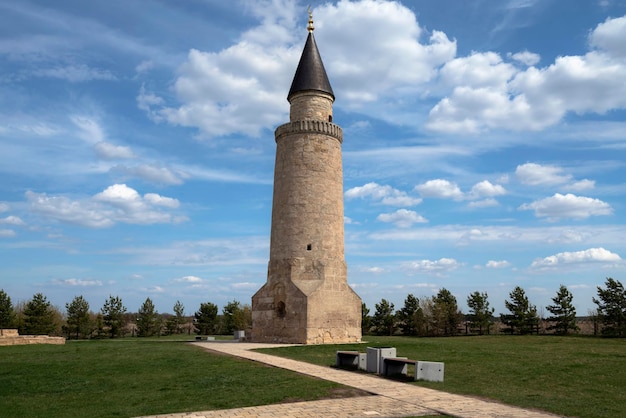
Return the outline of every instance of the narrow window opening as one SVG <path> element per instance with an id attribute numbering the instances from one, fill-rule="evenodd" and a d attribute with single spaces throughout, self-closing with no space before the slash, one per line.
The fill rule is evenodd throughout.
<path id="1" fill-rule="evenodd" d="M 333 122 L 332 118 L 333 119 L 332 115 L 329 115 L 328 120 L 328 121 L 332 123 Z"/>
<path id="2" fill-rule="evenodd" d="M 311 251 L 312 249 L 312 244 L 307 244 L 307 251 Z"/>
<path id="3" fill-rule="evenodd" d="M 286 307 L 284 302 L 283 301 L 279 301 L 276 307 L 276 315 L 280 318 L 284 318 L 286 315 Z"/>

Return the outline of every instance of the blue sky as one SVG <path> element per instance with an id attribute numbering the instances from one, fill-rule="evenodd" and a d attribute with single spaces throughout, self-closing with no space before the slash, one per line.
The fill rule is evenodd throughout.
<path id="1" fill-rule="evenodd" d="M 541 312 L 563 283 L 572 291 L 579 314 L 587 314 L 597 287 L 609 277 L 624 281 L 626 269 L 626 81 L 626 2 L 617 0 L 564 2 L 547 0 L 342 1 L 312 2 L 317 43 L 336 97 L 333 120 L 344 129 L 343 152 L 348 280 L 371 310 L 384 297 L 401 309 L 406 296 L 429 297 L 445 286 L 467 313 L 466 297 L 474 291 L 487 292 L 497 314 L 505 311 L 504 301 L 515 286 L 522 286 Z M 0 286 L 17 302 L 42 291 L 60 309 L 76 295 L 83 295 L 97 312 L 109 295 L 119 295 L 133 312 L 150 296 L 160 312 L 170 312 L 178 299 L 190 315 L 206 300 L 221 306 L 234 299 L 246 304 L 266 279 L 269 247 L 275 128 L 288 120 L 287 94 L 306 36 L 307 2 L 287 0 L 243 1 L 45 1 L 3 0 L 0 9 Z"/>

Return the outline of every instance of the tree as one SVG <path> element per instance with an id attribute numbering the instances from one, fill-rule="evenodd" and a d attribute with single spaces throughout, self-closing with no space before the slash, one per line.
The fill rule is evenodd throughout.
<path id="1" fill-rule="evenodd" d="M 75 296 L 71 303 L 66 303 L 67 327 L 66 326 L 68 338 L 70 338 L 73 333 L 77 339 L 82 335 L 84 337 L 89 336 L 91 332 L 91 325 L 89 307 L 89 303 L 81 296 Z"/>
<path id="2" fill-rule="evenodd" d="M 15 328 L 17 325 L 17 316 L 13 307 L 11 299 L 8 295 L 4 290 L 0 289 L 0 329 Z"/>
<path id="3" fill-rule="evenodd" d="M 101 311 L 103 318 L 104 325 L 110 328 L 109 329 L 110 337 L 113 338 L 122 336 L 125 322 L 124 315 L 128 309 L 123 305 L 122 300 L 119 296 L 114 297 L 110 295 L 108 301 L 107 299 Z"/>
<path id="4" fill-rule="evenodd" d="M 362 328 L 362 334 L 365 335 L 369 334 L 371 327 L 371 316 L 369 316 L 370 310 L 363 301 L 362 304 L 362 312 L 361 310 L 362 316 L 361 326 Z"/>
<path id="5" fill-rule="evenodd" d="M 570 331 L 575 331 L 579 328 L 576 324 L 576 308 L 572 305 L 573 295 L 564 285 L 561 285 L 555 297 L 552 298 L 554 305 L 547 306 L 546 309 L 553 315 L 547 319 L 554 324 L 548 327 L 549 330 L 554 330 L 556 334 L 567 335 Z"/>
<path id="6" fill-rule="evenodd" d="M 606 289 L 602 289 L 599 285 L 597 288 L 598 300 L 594 296 L 593 301 L 598 307 L 598 313 L 603 325 L 601 333 L 606 336 L 619 337 L 626 337 L 626 292 L 623 285 L 620 281 L 611 278 L 607 278 L 605 283 Z"/>
<path id="7" fill-rule="evenodd" d="M 33 297 L 26 305 L 23 312 L 24 318 L 23 328 L 20 333 L 28 335 L 47 335 L 53 332 L 55 328 L 55 312 L 51 304 L 43 294 L 37 292 Z"/>
<path id="8" fill-rule="evenodd" d="M 173 308 L 175 315 L 173 318 L 175 329 L 176 334 L 179 334 L 181 331 L 181 327 L 184 321 L 184 306 L 181 302 L 177 300 Z"/>
<path id="9" fill-rule="evenodd" d="M 396 320 L 394 310 L 394 304 L 382 298 L 381 302 L 375 305 L 376 311 L 372 319 L 372 324 L 374 331 L 377 335 L 393 335 L 395 328 L 395 324 Z"/>
<path id="10" fill-rule="evenodd" d="M 153 303 L 149 297 L 148 297 L 139 309 L 137 319 L 137 324 L 138 336 L 143 337 L 147 337 L 155 335 L 159 331 L 158 326 L 160 322 L 159 319 L 158 314 Z"/>
<path id="11" fill-rule="evenodd" d="M 433 310 L 435 323 L 439 334 L 447 336 L 454 335 L 457 333 L 458 326 L 461 321 L 462 315 L 461 311 L 458 308 L 457 300 L 448 289 L 442 288 L 435 297 L 434 300 Z"/>
<path id="12" fill-rule="evenodd" d="M 217 323 L 218 306 L 212 303 L 208 302 L 206 303 L 201 303 L 200 308 L 194 315 L 194 324 L 199 335 L 206 335 L 213 334 Z"/>
<path id="13" fill-rule="evenodd" d="M 222 322 L 223 330 L 226 334 L 230 334 L 237 330 L 244 330 L 250 325 L 251 319 L 251 312 L 249 306 L 247 305 L 242 306 L 239 301 L 233 300 L 232 302 L 228 302 L 223 308 Z M 250 315 L 250 321 L 248 318 Z"/>
<path id="14" fill-rule="evenodd" d="M 481 293 L 476 291 L 468 296 L 467 300 L 467 304 L 470 309 L 469 320 L 474 327 L 478 326 L 480 335 L 483 335 L 485 330 L 488 335 L 490 332 L 490 325 L 492 324 L 493 314 L 495 310 L 494 308 L 490 308 L 488 298 L 488 294 L 485 292 Z"/>
<path id="15" fill-rule="evenodd" d="M 419 299 L 410 293 L 404 301 L 404 306 L 397 314 L 399 326 L 401 329 L 403 334 L 407 336 L 416 335 L 418 334 L 418 319 L 420 319 L 420 310 Z"/>
<path id="16" fill-rule="evenodd" d="M 524 290 L 518 286 L 509 294 L 510 300 L 505 300 L 505 306 L 512 314 L 502 314 L 501 319 L 504 324 L 508 326 L 507 331 L 511 333 L 527 334 L 532 332 L 538 327 L 539 319 L 536 307 L 529 302 Z"/>

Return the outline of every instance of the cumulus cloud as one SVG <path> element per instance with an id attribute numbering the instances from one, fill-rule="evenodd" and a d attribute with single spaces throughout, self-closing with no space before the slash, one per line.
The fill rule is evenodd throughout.
<path id="1" fill-rule="evenodd" d="M 557 220 L 562 218 L 585 219 L 591 216 L 611 215 L 613 211 L 612 207 L 607 203 L 597 199 L 571 194 L 564 195 L 557 193 L 551 197 L 545 198 L 528 204 L 524 204 L 519 207 L 520 210 L 533 210 L 536 217 L 544 217 L 550 220 Z"/>
<path id="2" fill-rule="evenodd" d="M 179 283 L 202 283 L 204 280 L 202 278 L 195 276 L 185 276 L 183 277 L 174 279 L 173 281 Z"/>
<path id="3" fill-rule="evenodd" d="M 388 185 L 380 185 L 374 182 L 370 182 L 362 186 L 358 186 L 350 189 L 345 192 L 345 196 L 347 199 L 364 198 L 369 198 L 382 204 L 392 206 L 414 206 L 420 204 L 422 200 L 421 199 L 409 196 L 404 192 L 396 189 Z"/>
<path id="4" fill-rule="evenodd" d="M 535 163 L 525 163 L 525 164 L 517 166 L 515 174 L 518 180 L 523 184 L 534 186 L 550 186 L 559 185 L 572 181 L 572 175 L 562 175 L 563 169 L 559 167 L 548 165 L 542 165 Z"/>
<path id="5" fill-rule="evenodd" d="M 610 110 L 626 108 L 626 86 L 622 81 L 626 76 L 626 66 L 623 40 L 626 36 L 626 16 L 614 19 L 610 18 L 590 32 L 589 41 L 593 49 L 584 55 L 560 56 L 550 66 L 539 68 L 533 66 L 523 69 L 515 69 L 502 63 L 497 57 L 479 60 L 474 59 L 474 64 L 480 66 L 471 71 L 491 73 L 495 80 L 507 79 L 505 83 L 483 84 L 463 75 L 467 70 L 461 66 L 457 69 L 449 66 L 450 75 L 446 74 L 446 80 L 456 80 L 451 93 L 439 101 L 430 111 L 427 128 L 437 131 L 459 133 L 476 133 L 492 129 L 505 129 L 517 131 L 540 130 L 558 123 L 567 112 L 602 114 Z M 512 59 L 530 64 L 538 58 L 524 53 L 510 55 Z M 460 59 L 470 60 L 472 56 Z"/>
<path id="6" fill-rule="evenodd" d="M 424 223 L 429 222 L 425 218 L 413 211 L 408 210 L 404 209 L 400 209 L 395 212 L 383 214 L 378 215 L 377 220 L 388 223 L 393 223 L 397 226 L 401 228 L 407 228 L 411 226 L 415 223 Z"/>
<path id="7" fill-rule="evenodd" d="M 0 229 L 0 237 L 7 238 L 15 237 L 16 235 L 15 231 L 8 229 Z"/>
<path id="8" fill-rule="evenodd" d="M 607 262 L 612 263 L 622 261 L 621 257 L 617 254 L 600 247 L 598 248 L 591 248 L 586 250 L 574 252 L 564 252 L 560 253 L 540 259 L 536 259 L 531 265 L 532 268 L 545 268 L 556 267 L 565 264 L 574 264 L 600 262 Z"/>
<path id="9" fill-rule="evenodd" d="M 494 260 L 490 260 L 486 263 L 485 268 L 498 269 L 505 268 L 510 266 L 510 262 L 509 262 L 505 260 L 498 261 Z"/>
<path id="10" fill-rule="evenodd" d="M 415 190 L 419 192 L 423 197 L 436 198 L 451 198 L 457 200 L 463 199 L 463 194 L 457 184 L 444 179 L 433 179 L 419 185 L 415 186 Z"/>
<path id="11" fill-rule="evenodd" d="M 32 211 L 50 219 L 65 223 L 78 225 L 93 228 L 103 228 L 110 227 L 117 223 L 140 224 L 175 223 L 187 220 L 184 216 L 177 215 L 164 211 L 163 208 L 174 209 L 179 206 L 178 200 L 151 193 L 142 196 L 135 190 L 123 184 L 116 184 L 91 197 L 78 200 L 73 200 L 65 196 L 50 196 L 45 193 L 25 192 Z"/>
<path id="12" fill-rule="evenodd" d="M 116 159 L 126 159 L 133 158 L 135 156 L 130 147 L 124 146 L 115 145 L 105 141 L 101 141 L 94 145 L 94 149 L 97 155 L 101 158 L 109 160 Z"/>
<path id="13" fill-rule="evenodd" d="M 294 26 L 297 22 L 297 2 L 273 0 L 250 3 L 247 7 L 259 20 L 259 25 L 242 34 L 238 42 L 220 51 L 212 52 L 192 49 L 179 69 L 173 88 L 178 103 L 167 103 L 163 98 L 142 88 L 136 103 L 155 121 L 166 121 L 171 124 L 198 128 L 204 137 L 224 136 L 237 133 L 258 136 L 263 129 L 272 128 L 283 121 L 288 110 L 286 98 L 288 85 L 283 82 L 292 78 L 303 46 L 305 32 L 296 30 Z M 325 65 L 334 85 L 341 85 L 342 102 L 345 106 L 354 107 L 401 95 L 413 99 L 418 87 L 436 77 L 438 67 L 455 56 L 457 44 L 440 31 L 426 33 L 419 25 L 413 11 L 399 3 L 371 0 L 351 1 L 343 0 L 334 4 L 328 3 L 315 8 L 316 38 L 322 52 Z M 368 35 L 367 47 L 363 49 L 363 27 L 367 27 Z"/>
<path id="14" fill-rule="evenodd" d="M 510 53 L 507 55 L 514 60 L 528 66 L 532 66 L 536 64 L 540 61 L 540 55 L 527 51 L 524 51 L 512 54 Z"/>
<path id="15" fill-rule="evenodd" d="M 17 226 L 21 226 L 25 225 L 25 222 L 20 218 L 16 216 L 10 216 L 0 219 L 0 224 L 12 225 Z"/>
<path id="16" fill-rule="evenodd" d="M 448 272 L 455 270 L 462 265 L 454 259 L 450 258 L 442 258 L 438 260 L 423 260 L 415 261 L 403 264 L 403 267 L 407 270 L 414 273 L 423 273 L 437 276 L 441 276 Z"/>
<path id="17" fill-rule="evenodd" d="M 476 199 L 498 196 L 506 194 L 506 189 L 502 186 L 497 184 L 493 184 L 486 180 L 485 180 L 474 185 L 469 193 L 469 198 Z"/>

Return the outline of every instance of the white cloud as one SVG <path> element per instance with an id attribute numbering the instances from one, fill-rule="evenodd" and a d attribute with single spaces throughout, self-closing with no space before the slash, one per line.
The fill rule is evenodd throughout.
<path id="1" fill-rule="evenodd" d="M 451 198 L 456 200 L 460 200 L 463 198 L 463 194 L 457 184 L 444 179 L 433 179 L 419 185 L 415 186 L 415 190 L 419 192 L 423 197 L 436 198 Z"/>
<path id="2" fill-rule="evenodd" d="M 0 229 L 0 238 L 8 238 L 15 237 L 16 235 L 15 231 L 8 229 Z"/>
<path id="3" fill-rule="evenodd" d="M 495 199 L 491 198 L 480 200 L 479 200 L 468 203 L 468 207 L 470 208 L 474 208 L 478 209 L 482 208 L 493 207 L 499 206 L 499 202 Z"/>
<path id="4" fill-rule="evenodd" d="M 510 266 L 510 262 L 503 260 L 499 261 L 491 260 L 486 263 L 485 267 L 487 268 L 498 269 L 505 268 Z"/>
<path id="5" fill-rule="evenodd" d="M 452 59 L 445 64 L 440 71 L 440 75 L 442 82 L 450 86 L 457 86 L 462 85 L 476 87 L 495 87 L 500 88 L 504 87 L 509 79 L 514 75 L 516 71 L 514 66 L 508 63 L 504 63 L 499 55 L 493 52 L 480 53 L 474 52 L 470 56 Z"/>
<path id="6" fill-rule="evenodd" d="M 611 109 L 626 109 L 626 86 L 622 81 L 626 76 L 625 48 L 622 41 L 626 36 L 626 16 L 615 19 L 609 19 L 595 28 L 589 35 L 590 44 L 597 49 L 580 56 L 559 56 L 551 65 L 542 68 L 530 67 L 516 72 L 505 84 L 488 85 L 478 84 L 459 76 L 450 95 L 443 98 L 430 110 L 427 128 L 438 131 L 457 133 L 477 133 L 492 129 L 505 129 L 517 131 L 540 130 L 558 123 L 567 112 L 603 114 Z M 501 64 L 496 61 L 484 63 L 483 68 L 496 71 L 504 77 L 504 69 L 498 70 L 490 67 Z M 462 75 L 465 69 L 461 67 L 454 73 Z M 533 60 L 532 56 L 518 56 L 514 59 L 522 58 Z"/>
<path id="7" fill-rule="evenodd" d="M 143 197 L 135 190 L 123 184 L 115 184 L 90 198 L 79 200 L 72 200 L 65 196 L 49 196 L 45 193 L 26 192 L 26 197 L 29 202 L 31 210 L 48 218 L 65 223 L 94 228 L 106 228 L 118 223 L 140 224 L 173 223 L 180 222 L 187 219 L 164 211 L 160 207 L 171 209 L 179 206 L 178 200 L 161 196 L 157 194 L 149 193 Z"/>
<path id="8" fill-rule="evenodd" d="M 403 264 L 403 267 L 409 271 L 419 273 L 424 273 L 439 276 L 457 269 L 462 265 L 454 259 L 450 258 L 442 258 L 438 260 L 420 260 Z"/>
<path id="9" fill-rule="evenodd" d="M 348 199 L 361 198 L 370 198 L 385 205 L 394 206 L 414 206 L 420 204 L 422 200 L 421 199 L 408 196 L 405 192 L 395 189 L 388 185 L 380 185 L 371 181 L 363 186 L 358 186 L 350 189 L 345 192 L 345 197 Z"/>
<path id="10" fill-rule="evenodd" d="M 512 54 L 508 54 L 512 59 L 521 63 L 528 66 L 532 66 L 536 64 L 540 61 L 540 55 L 538 54 L 527 51 L 524 51 Z"/>
<path id="11" fill-rule="evenodd" d="M 4 203 L 0 203 L 0 213 L 8 211 L 10 209 L 8 204 Z"/>
<path id="12" fill-rule="evenodd" d="M 496 184 L 495 185 L 485 179 L 484 181 L 478 183 L 473 186 L 469 194 L 469 198 L 474 199 L 479 199 L 487 197 L 491 197 L 505 195 L 506 191 L 504 187 L 500 185 Z"/>
<path id="13" fill-rule="evenodd" d="M 572 181 L 572 175 L 565 175 L 561 174 L 563 169 L 559 167 L 546 165 L 542 165 L 534 163 L 527 163 L 522 165 L 518 165 L 515 173 L 518 180 L 523 184 L 535 186 L 541 186 L 545 185 L 550 186 L 559 185 Z"/>
<path id="14" fill-rule="evenodd" d="M 528 204 L 524 204 L 519 207 L 520 210 L 534 210 L 536 217 L 545 217 L 551 220 L 557 220 L 562 218 L 585 219 L 591 216 L 611 215 L 614 211 L 609 204 L 598 199 L 568 194 L 564 195 L 557 193 L 554 196 L 542 199 Z"/>
<path id="15" fill-rule="evenodd" d="M 134 158 L 134 154 L 130 147 L 124 146 L 120 146 L 109 143 L 109 142 L 102 141 L 95 144 L 94 147 L 96 153 L 100 158 L 107 159 L 125 159 Z"/>
<path id="16" fill-rule="evenodd" d="M 112 168 L 112 171 L 118 172 L 124 175 L 138 177 L 144 180 L 157 184 L 178 185 L 183 183 L 183 178 L 189 177 L 187 175 L 177 171 L 175 171 L 167 167 L 145 164 L 137 166 L 128 166 L 121 164 Z"/>
<path id="17" fill-rule="evenodd" d="M 102 286 L 102 282 L 98 280 L 87 280 L 71 278 L 69 279 L 53 279 L 51 282 L 56 285 L 72 287 L 83 287 Z"/>
<path id="18" fill-rule="evenodd" d="M 261 22 L 243 34 L 238 42 L 218 52 L 209 52 L 192 49 L 181 66 L 173 88 L 178 104 L 166 103 L 155 94 L 142 90 L 137 98 L 138 104 L 155 121 L 166 121 L 171 124 L 198 128 L 204 137 L 223 136 L 238 133 L 257 137 L 263 129 L 273 128 L 284 120 L 288 110 L 286 99 L 288 85 L 283 82 L 292 78 L 302 49 L 306 32 L 295 30 L 294 25 L 297 21 L 297 2 L 275 1 L 252 2 L 248 7 Z M 419 86 L 435 78 L 437 67 L 454 57 L 457 43 L 448 39 L 444 33 L 436 31 L 427 36 L 418 24 L 414 13 L 400 3 L 372 0 L 350 1 L 342 0 L 335 4 L 329 3 L 315 8 L 316 37 L 333 84 L 341 86 L 343 106 L 354 107 L 388 98 L 395 101 L 399 94 L 413 101 Z M 398 117 L 398 112 L 375 110 L 379 117 L 390 119 Z M 367 48 L 363 48 L 363 26 L 368 32 Z M 424 44 L 420 43 L 420 39 L 428 39 Z M 364 91 L 362 85 L 369 85 Z"/>
<path id="19" fill-rule="evenodd" d="M 24 221 L 20 218 L 16 216 L 8 216 L 8 217 L 1 219 L 0 220 L 0 224 L 5 224 L 9 225 L 20 226 L 25 225 Z"/>
<path id="20" fill-rule="evenodd" d="M 564 252 L 533 261 L 531 267 L 536 268 L 557 267 L 558 265 L 569 264 L 574 264 L 596 262 L 618 262 L 622 260 L 619 255 L 600 247 L 598 248 L 591 248 L 586 250 L 574 252 Z"/>
<path id="21" fill-rule="evenodd" d="M 425 218 L 413 211 L 408 210 L 404 209 L 400 209 L 396 211 L 396 212 L 378 215 L 377 220 L 388 223 L 393 223 L 397 226 L 403 228 L 407 228 L 411 226 L 415 223 L 424 223 L 428 222 Z"/>
<path id="22" fill-rule="evenodd" d="M 178 278 L 173 280 L 174 282 L 183 283 L 201 283 L 205 281 L 201 278 L 196 276 L 183 276 L 185 277 Z"/>
<path id="23" fill-rule="evenodd" d="M 104 142 L 105 135 L 103 130 L 99 123 L 95 118 L 86 116 L 78 115 L 74 115 L 69 118 L 79 129 L 78 136 L 85 141 L 89 143 L 96 144 L 100 142 Z"/>

